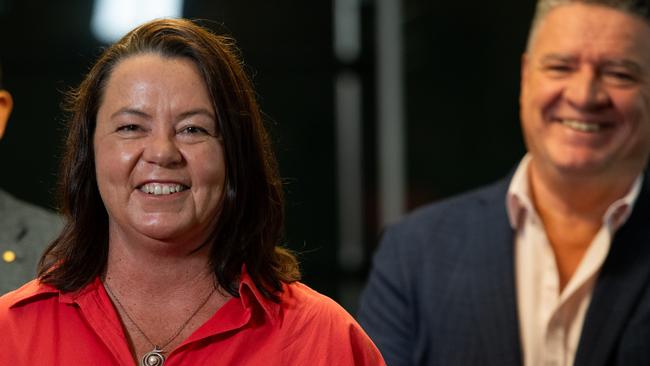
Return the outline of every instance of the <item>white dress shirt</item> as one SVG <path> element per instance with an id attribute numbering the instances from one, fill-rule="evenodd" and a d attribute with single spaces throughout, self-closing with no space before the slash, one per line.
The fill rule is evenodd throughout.
<path id="1" fill-rule="evenodd" d="M 569 366 L 573 364 L 584 320 L 598 274 L 609 251 L 611 242 L 615 232 L 628 218 L 641 188 L 642 174 L 638 177 L 626 195 L 611 204 L 603 217 L 602 225 L 584 255 L 576 270 L 562 291 L 560 293 L 560 281 L 555 257 L 541 220 L 534 206 L 530 192 L 528 168 L 531 158 L 528 154 L 520 163 L 509 186 L 506 202 L 510 223 L 515 231 L 515 269 L 518 311 L 524 366 Z"/>

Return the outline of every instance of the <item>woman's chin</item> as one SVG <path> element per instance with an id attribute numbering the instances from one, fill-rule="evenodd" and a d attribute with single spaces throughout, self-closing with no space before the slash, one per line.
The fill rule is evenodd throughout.
<path id="1" fill-rule="evenodd" d="M 185 236 L 193 236 L 191 226 L 183 223 L 177 219 L 175 220 L 158 220 L 146 222 L 142 222 L 135 225 L 136 231 L 140 234 L 151 239 L 162 241 L 176 241 Z"/>

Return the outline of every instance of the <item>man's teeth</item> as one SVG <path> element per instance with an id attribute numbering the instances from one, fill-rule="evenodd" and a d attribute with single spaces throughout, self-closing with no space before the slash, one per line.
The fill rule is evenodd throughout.
<path id="1" fill-rule="evenodd" d="M 188 188 L 184 186 L 179 184 L 168 184 L 150 183 L 144 185 L 140 187 L 140 191 L 148 194 L 159 195 L 167 195 L 183 191 Z"/>
<path id="2" fill-rule="evenodd" d="M 575 130 L 583 132 L 597 132 L 601 130 L 601 125 L 597 123 L 591 123 L 582 121 L 574 120 L 562 120 L 563 125 Z"/>

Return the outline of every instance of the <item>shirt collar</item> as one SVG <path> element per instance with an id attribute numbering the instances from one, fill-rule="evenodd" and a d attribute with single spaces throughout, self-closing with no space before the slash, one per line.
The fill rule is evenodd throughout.
<path id="1" fill-rule="evenodd" d="M 57 295 L 60 292 L 54 287 L 40 283 L 39 279 L 34 279 L 18 289 L 11 292 L 6 295 L 12 297 L 9 308 L 13 308 L 43 298 L 45 298 Z"/>
<path id="2" fill-rule="evenodd" d="M 616 230 L 624 224 L 632 213 L 632 209 L 640 193 L 643 181 L 643 174 L 640 174 L 635 181 L 632 187 L 625 196 L 613 202 L 608 208 L 603 218 L 603 223 L 609 226 L 614 230 Z"/>
<path id="3" fill-rule="evenodd" d="M 101 281 L 98 276 L 92 282 L 76 292 L 63 292 L 50 285 L 42 284 L 37 279 L 30 282 L 10 294 L 13 298 L 9 308 L 13 308 L 17 306 L 44 298 L 58 295 L 60 303 L 69 304 L 77 303 L 77 300 L 87 294 L 96 292 L 101 285 Z M 281 310 L 281 305 L 263 296 L 248 273 L 244 264 L 241 272 L 239 288 L 239 299 L 243 307 L 247 309 L 260 308 L 270 319 L 277 319 Z M 286 284 L 282 283 L 283 290 L 286 290 Z"/>
<path id="4" fill-rule="evenodd" d="M 529 154 L 526 154 L 519 164 L 514 174 L 509 186 L 506 198 L 506 205 L 509 221 L 512 228 L 516 230 L 522 224 L 524 216 L 528 211 L 535 216 L 535 210 L 533 205 L 529 188 L 528 177 L 527 171 L 531 158 Z"/>
<path id="5" fill-rule="evenodd" d="M 244 264 L 241 275 L 239 289 L 239 296 L 243 306 L 246 308 L 258 307 L 262 309 L 267 316 L 272 319 L 276 319 L 279 315 L 281 309 L 281 305 L 265 297 L 259 290 L 248 273 Z M 286 284 L 282 283 L 283 291 L 286 291 Z"/>
<path id="6" fill-rule="evenodd" d="M 511 181 L 508 190 L 506 200 L 506 206 L 510 224 L 513 229 L 517 230 L 522 224 L 526 214 L 537 216 L 537 213 L 531 199 L 528 169 L 531 159 L 530 154 L 526 154 L 519 164 Z M 606 211 L 603 217 L 603 224 L 608 226 L 613 231 L 617 229 L 624 224 L 631 214 L 632 208 L 640 192 L 643 180 L 642 172 L 636 179 L 634 183 L 626 195 L 612 203 Z"/>

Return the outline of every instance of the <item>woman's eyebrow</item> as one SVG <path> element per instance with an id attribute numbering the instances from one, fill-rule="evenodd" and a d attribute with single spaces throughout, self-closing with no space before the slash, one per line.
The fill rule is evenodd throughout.
<path id="1" fill-rule="evenodd" d="M 134 115 L 145 118 L 150 118 L 151 116 L 145 112 L 139 109 L 130 107 L 125 107 L 121 108 L 117 111 L 110 115 L 111 119 L 117 116 L 124 114 L 130 115 Z"/>
<path id="2" fill-rule="evenodd" d="M 209 110 L 204 108 L 196 108 L 198 109 L 193 109 L 182 113 L 179 115 L 179 119 L 182 119 L 190 117 L 197 115 L 204 115 L 209 117 L 214 120 L 215 118 L 214 114 Z"/>

